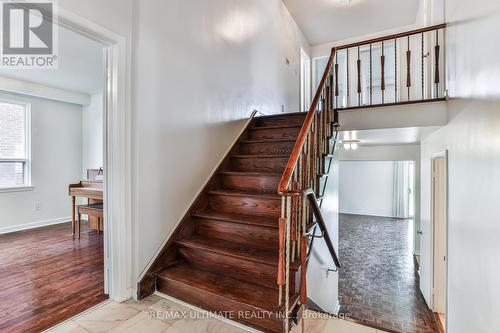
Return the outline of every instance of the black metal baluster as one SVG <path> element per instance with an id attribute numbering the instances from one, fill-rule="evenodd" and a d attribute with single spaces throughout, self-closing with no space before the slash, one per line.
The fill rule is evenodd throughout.
<path id="1" fill-rule="evenodd" d="M 338 76 L 339 70 L 338 59 L 338 55 L 336 56 L 335 71 L 335 95 L 336 103 L 335 101 L 336 107 L 337 108 L 339 108 L 338 102 L 339 90 L 339 81 Z"/>
<path id="2" fill-rule="evenodd" d="M 425 98 L 425 90 L 424 86 L 425 84 L 424 79 L 425 81 L 424 64 L 424 33 L 422 33 L 421 36 L 421 84 L 422 100 L 426 99 Z"/>
<path id="3" fill-rule="evenodd" d="M 397 77 L 398 79 L 397 70 L 397 39 L 394 39 L 394 52 L 395 70 L 395 91 L 394 102 L 397 102 L 398 100 L 397 96 L 398 90 L 398 84 Z"/>
<path id="4" fill-rule="evenodd" d="M 346 68 L 347 84 L 346 91 L 347 89 L 347 94 L 346 107 L 349 107 L 350 97 L 350 85 L 349 64 L 349 48 L 347 48 L 346 51 L 347 56 L 346 61 L 347 65 Z"/>
<path id="5" fill-rule="evenodd" d="M 381 86 L 382 100 L 382 104 L 384 104 L 385 92 L 385 60 L 384 47 L 384 43 L 382 40 L 381 62 Z"/>
<path id="6" fill-rule="evenodd" d="M 360 52 L 360 48 L 358 45 L 358 49 L 357 51 L 358 55 L 357 64 L 357 76 L 358 74 L 357 80 L 357 84 L 358 102 L 358 106 L 361 106 L 361 67 Z"/>
<path id="7" fill-rule="evenodd" d="M 439 91 L 440 75 L 439 70 L 440 72 L 439 63 L 440 52 L 439 37 L 439 30 L 436 30 L 436 36 L 435 55 L 435 76 L 434 80 L 436 92 L 436 94 L 435 98 L 439 98 Z"/>
<path id="8" fill-rule="evenodd" d="M 372 74 L 372 44 L 370 44 L 370 52 L 369 56 L 370 56 L 369 68 L 370 72 L 370 105 L 374 104 L 373 103 L 372 98 L 373 89 Z"/>
<path id="9" fill-rule="evenodd" d="M 408 101 L 410 100 L 410 96 L 411 80 L 411 52 L 409 48 L 410 46 L 410 36 L 408 36 L 407 39 L 407 50 L 406 54 L 407 68 L 407 74 L 406 85 L 408 92 Z"/>

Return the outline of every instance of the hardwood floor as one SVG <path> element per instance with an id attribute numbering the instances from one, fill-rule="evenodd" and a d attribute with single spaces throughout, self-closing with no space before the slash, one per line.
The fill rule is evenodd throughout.
<path id="1" fill-rule="evenodd" d="M 408 238 L 410 224 L 409 220 L 340 214 L 340 255 L 343 264 L 339 278 L 339 293 L 342 313 L 349 314 L 352 319 L 361 324 L 393 332 L 440 332 L 439 327 L 432 312 L 428 309 L 419 289 L 419 278 Z"/>
<path id="2" fill-rule="evenodd" d="M 89 230 L 87 224 L 82 224 L 82 231 L 81 240 L 72 238 L 71 223 L 57 225 L 9 234 L 0 236 L 0 332 L 40 332 L 77 314 L 107 299 L 104 293 L 103 247 L 103 235 Z"/>

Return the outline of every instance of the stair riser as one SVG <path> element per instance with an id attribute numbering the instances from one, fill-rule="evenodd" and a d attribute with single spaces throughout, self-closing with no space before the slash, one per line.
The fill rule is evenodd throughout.
<path id="1" fill-rule="evenodd" d="M 248 139 L 251 140 L 276 139 L 296 139 L 300 131 L 300 127 L 292 127 L 288 128 L 268 129 L 261 129 L 257 130 L 255 129 L 249 130 Z"/>
<path id="2" fill-rule="evenodd" d="M 258 248 L 270 248 L 278 250 L 278 229 L 230 222 L 202 219 L 199 218 L 195 220 L 195 229 L 198 234 L 211 238 L 220 239 L 255 247 Z M 276 225 L 279 223 L 276 220 Z"/>
<path id="3" fill-rule="evenodd" d="M 291 126 L 302 125 L 304 121 L 307 114 L 308 113 L 302 113 L 304 114 L 294 115 L 288 115 L 281 117 L 259 118 L 256 119 L 256 126 L 260 127 L 271 126 Z"/>
<path id="4" fill-rule="evenodd" d="M 276 193 L 280 179 L 280 176 L 255 176 L 241 175 L 227 174 L 223 176 L 223 184 L 224 188 L 229 189 L 249 191 L 256 191 L 270 193 Z"/>
<path id="5" fill-rule="evenodd" d="M 204 270 L 212 273 L 229 277 L 239 280 L 260 285 L 269 288 L 278 288 L 277 283 L 277 265 L 266 264 L 250 261 L 245 258 L 240 258 L 196 248 L 180 247 L 179 252 L 182 259 L 190 265 L 201 270 Z"/>
<path id="6" fill-rule="evenodd" d="M 245 154 L 278 155 L 282 155 L 291 154 L 295 141 L 290 141 L 286 142 L 254 143 L 247 143 L 241 144 L 240 153 Z"/>
<path id="7" fill-rule="evenodd" d="M 259 313 L 259 309 L 253 307 L 239 302 L 228 299 L 222 296 L 201 290 L 192 287 L 172 280 L 162 279 L 157 279 L 157 290 L 165 294 L 199 307 L 208 311 L 219 312 L 223 311 L 227 313 L 234 313 L 234 317 L 230 317 L 229 319 L 237 321 L 245 325 L 249 325 L 265 332 L 272 332 L 279 333 L 283 332 L 283 326 L 282 321 L 272 316 L 261 316 L 264 318 L 239 318 L 238 314 L 247 311 Z"/>
<path id="8" fill-rule="evenodd" d="M 247 197 L 224 195 L 209 195 L 209 205 L 212 210 L 216 211 L 263 216 L 279 216 L 281 207 L 281 201 L 279 197 L 276 199 L 252 197 Z"/>
<path id="9" fill-rule="evenodd" d="M 257 172 L 261 172 L 282 173 L 288 161 L 288 158 L 274 158 L 268 157 L 270 158 L 240 157 L 230 159 L 232 164 L 232 168 L 234 171 Z"/>

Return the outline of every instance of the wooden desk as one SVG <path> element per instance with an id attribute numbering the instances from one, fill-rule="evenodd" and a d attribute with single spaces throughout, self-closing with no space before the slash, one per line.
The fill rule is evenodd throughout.
<path id="1" fill-rule="evenodd" d="M 102 181 L 90 181 L 86 180 L 78 183 L 69 185 L 69 194 L 71 198 L 72 202 L 72 231 L 74 236 L 75 234 L 76 206 L 76 197 L 88 198 L 89 203 L 102 202 L 103 200 L 103 185 Z M 100 230 L 100 226 L 98 221 L 92 221 L 89 217 L 89 224 L 91 227 L 91 229 Z"/>

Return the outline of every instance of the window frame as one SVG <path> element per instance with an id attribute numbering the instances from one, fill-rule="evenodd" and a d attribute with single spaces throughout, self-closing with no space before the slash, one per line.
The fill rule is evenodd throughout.
<path id="1" fill-rule="evenodd" d="M 19 105 L 23 107 L 25 111 L 25 154 L 24 158 L 4 158 L 0 157 L 0 163 L 23 163 L 24 167 L 23 169 L 24 173 L 24 184 L 20 185 L 0 185 L 0 193 L 5 192 L 28 191 L 33 189 L 32 182 L 31 173 L 32 169 L 31 154 L 31 103 L 23 101 L 1 98 L 0 99 L 0 103 Z"/>

